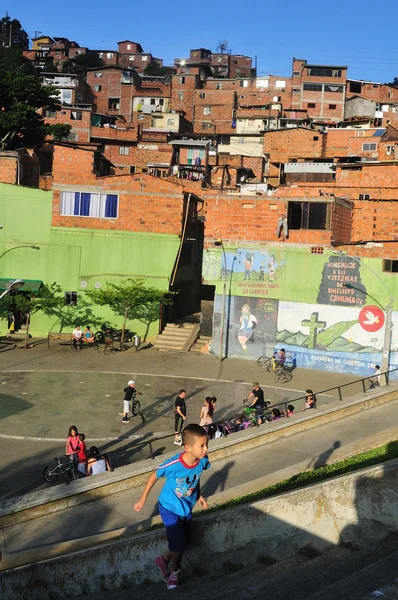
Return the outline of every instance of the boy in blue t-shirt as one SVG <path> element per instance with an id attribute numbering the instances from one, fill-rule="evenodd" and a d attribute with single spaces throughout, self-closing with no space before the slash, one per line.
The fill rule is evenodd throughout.
<path id="1" fill-rule="evenodd" d="M 208 444 L 208 437 L 204 429 L 196 424 L 190 424 L 183 431 L 184 452 L 176 455 L 159 466 L 156 471 L 150 475 L 141 498 L 133 506 L 138 513 L 143 507 L 150 491 L 159 477 L 166 477 L 166 482 L 159 496 L 159 512 L 166 529 L 169 550 L 154 561 L 167 585 L 168 589 L 175 589 L 179 584 L 180 566 L 183 554 L 189 543 L 193 507 L 197 501 L 203 509 L 209 508 L 200 491 L 200 478 L 202 471 L 211 467 L 207 456 Z M 171 560 L 171 570 L 168 568 Z"/>

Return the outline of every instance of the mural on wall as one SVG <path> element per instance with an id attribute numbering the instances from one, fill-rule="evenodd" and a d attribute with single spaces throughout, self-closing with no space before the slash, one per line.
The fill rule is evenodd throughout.
<path id="1" fill-rule="evenodd" d="M 206 282 L 228 281 L 231 288 L 232 295 L 265 296 L 278 294 L 281 283 L 286 267 L 286 261 L 283 257 L 280 249 L 271 248 L 253 249 L 238 248 L 235 253 L 228 250 L 224 252 L 205 251 L 203 255 L 202 274 Z"/>
<path id="2" fill-rule="evenodd" d="M 362 271 L 360 262 L 346 256 L 332 255 L 327 256 L 311 254 L 300 249 L 287 249 L 281 246 L 267 246 L 261 249 L 239 248 L 234 251 L 208 251 L 204 253 L 204 279 L 216 285 L 215 310 L 213 324 L 213 352 L 217 354 L 219 350 L 222 288 L 225 281 L 227 290 L 224 333 L 225 355 L 256 359 L 262 354 L 272 355 L 275 347 L 286 347 L 288 359 L 295 360 L 297 367 L 347 372 L 360 376 L 370 375 L 375 364 L 381 364 L 385 327 L 385 313 L 378 304 L 379 294 L 377 281 L 373 286 L 368 274 Z M 390 360 L 390 369 L 398 365 L 398 314 L 394 312 Z M 268 299 L 271 317 L 265 328 L 264 318 L 260 323 L 261 305 L 265 306 Z M 272 330 L 271 324 L 277 313 L 277 331 Z"/>
<path id="3" fill-rule="evenodd" d="M 361 282 L 360 267 L 360 263 L 345 256 L 340 256 L 330 255 L 323 268 L 322 277 L 318 292 L 317 301 L 319 304 L 323 304 L 345 306 L 363 306 L 367 300 L 367 293 L 365 287 Z"/>
<path id="4" fill-rule="evenodd" d="M 314 368 L 336 371 L 347 371 L 359 374 L 370 374 L 375 363 L 381 364 L 384 336 L 384 329 L 385 319 L 384 312 L 378 307 L 373 305 L 351 308 L 346 307 L 337 309 L 332 306 L 325 305 L 321 306 L 308 304 L 280 301 L 278 314 L 277 347 L 284 346 L 291 357 L 295 358 L 297 365 L 306 368 Z M 392 364 L 397 359 L 397 355 L 393 352 L 391 358 Z"/>
<path id="5" fill-rule="evenodd" d="M 266 298 L 249 298 L 245 296 L 235 296 L 226 298 L 224 321 L 224 348 L 228 356 L 236 356 L 256 359 L 268 349 L 273 349 L 276 341 L 278 306 L 278 301 Z M 219 350 L 222 302 L 222 295 L 216 295 L 215 301 L 212 352 L 217 354 Z"/>

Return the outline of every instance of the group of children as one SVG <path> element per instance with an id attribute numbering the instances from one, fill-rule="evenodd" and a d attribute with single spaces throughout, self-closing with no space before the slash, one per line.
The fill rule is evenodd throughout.
<path id="1" fill-rule="evenodd" d="M 67 455 L 75 455 L 77 462 L 77 468 L 84 476 L 95 475 L 111 470 L 108 459 L 100 454 L 97 446 L 92 446 L 88 451 L 85 442 L 85 435 L 82 433 L 78 433 L 77 427 L 74 424 L 69 427 L 66 444 L 65 453 Z"/>

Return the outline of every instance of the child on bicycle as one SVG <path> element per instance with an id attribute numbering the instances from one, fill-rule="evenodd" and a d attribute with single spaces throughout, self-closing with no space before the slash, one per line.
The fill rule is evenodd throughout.
<path id="1" fill-rule="evenodd" d="M 208 437 L 204 429 L 196 424 L 190 424 L 182 431 L 184 452 L 176 455 L 159 466 L 156 471 L 150 475 L 141 498 L 134 505 L 134 510 L 138 512 L 142 509 L 150 491 L 160 477 L 165 477 L 166 481 L 159 497 L 159 512 L 166 529 L 169 549 L 154 561 L 169 589 L 174 589 L 179 586 L 180 567 L 183 553 L 189 544 L 193 508 L 196 502 L 204 509 L 209 508 L 200 491 L 200 475 L 211 466 L 207 456 L 208 442 Z M 171 570 L 168 566 L 171 561 Z"/>
<path id="2" fill-rule="evenodd" d="M 130 380 L 127 387 L 123 390 L 125 394 L 124 403 L 122 423 L 129 423 L 128 415 L 131 407 L 131 402 L 133 398 L 133 401 L 136 395 L 141 395 L 141 393 L 136 390 L 135 387 L 136 382 L 134 380 Z"/>
<path id="3" fill-rule="evenodd" d="M 282 366 L 284 365 L 286 360 L 286 355 L 285 350 L 286 349 L 282 348 L 281 349 L 275 352 L 273 358 L 273 369 L 275 372 L 278 366 Z"/>

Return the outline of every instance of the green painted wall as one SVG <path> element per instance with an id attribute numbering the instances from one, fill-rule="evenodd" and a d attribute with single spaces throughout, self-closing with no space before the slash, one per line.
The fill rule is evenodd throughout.
<path id="1" fill-rule="evenodd" d="M 242 244 L 239 248 L 225 248 L 225 257 L 219 248 L 204 251 L 203 260 L 203 277 L 208 284 L 216 285 L 216 294 L 222 294 L 223 283 L 221 279 L 221 270 L 226 260 L 228 291 L 231 282 L 231 296 L 238 296 L 259 297 L 306 303 L 316 303 L 324 266 L 328 261 L 328 256 L 333 255 L 330 251 L 324 254 L 311 254 L 310 248 L 286 247 L 268 245 L 261 248 Z M 379 303 L 384 306 L 388 304 L 389 298 L 387 292 L 380 282 L 365 265 L 369 266 L 382 280 L 395 298 L 394 309 L 398 311 L 398 273 L 383 273 L 382 268 L 382 258 L 361 258 L 360 278 L 369 295 L 367 302 L 372 304 Z M 244 260 L 246 255 L 251 252 L 255 255 L 250 280 L 244 281 Z M 271 282 L 268 274 L 268 266 L 271 254 L 275 257 L 276 268 Z M 264 281 L 259 281 L 259 266 L 263 260 L 265 270 Z M 355 257 L 355 245 L 349 252 Z M 234 255 L 238 259 L 233 263 Z"/>
<path id="2" fill-rule="evenodd" d="M 76 229 L 51 227 L 52 203 L 52 192 L 48 192 L 0 183 L 0 224 L 3 228 L 0 232 L 0 254 L 12 247 L 23 244 L 40 246 L 40 250 L 21 248 L 13 250 L 0 259 L 0 278 L 38 279 L 46 283 L 57 282 L 64 291 L 77 291 L 84 303 L 84 291 L 81 287 L 81 281 L 87 281 L 87 289 L 94 289 L 97 281 L 104 287 L 107 282 L 119 282 L 127 277 L 143 276 L 149 285 L 161 289 L 167 289 L 180 242 L 178 235 Z M 48 331 L 57 331 L 60 326 L 56 319 L 50 319 L 39 313 L 32 318 L 31 331 L 34 336 L 46 335 Z M 116 325 L 121 325 L 121 319 L 106 309 L 94 306 L 92 309 L 99 321 L 107 320 Z M 129 323 L 130 327 L 142 335 L 147 328 L 143 323 Z M 148 337 L 154 337 L 158 330 L 158 323 L 153 323 Z M 7 325 L 3 322 L 0 327 L 1 334 L 5 333 Z"/>

